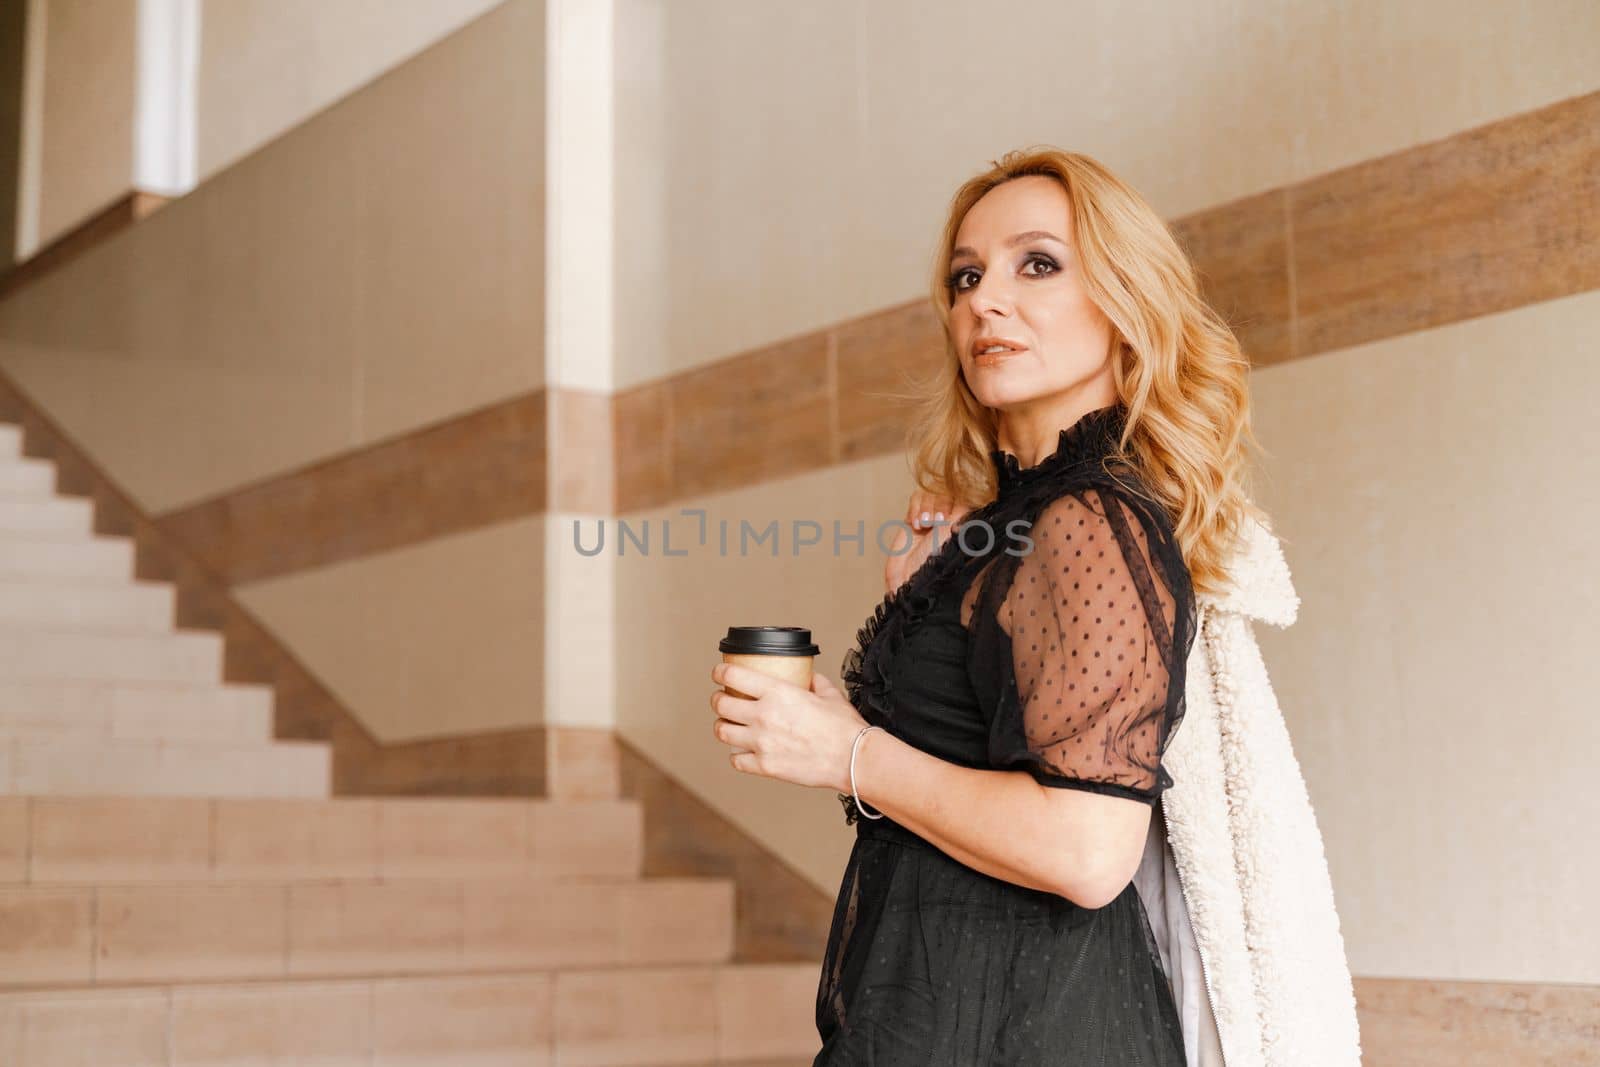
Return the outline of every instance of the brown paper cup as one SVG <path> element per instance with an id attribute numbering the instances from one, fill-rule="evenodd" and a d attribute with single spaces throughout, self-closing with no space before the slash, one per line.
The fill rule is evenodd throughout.
<path id="1" fill-rule="evenodd" d="M 814 656 L 782 656 L 767 654 L 737 654 L 723 653 L 722 661 L 748 667 L 795 684 L 809 691 L 812 680 Z M 723 689 L 734 695 L 754 699 L 750 695 L 725 685 Z"/>
<path id="2" fill-rule="evenodd" d="M 810 690 L 814 660 L 821 650 L 812 642 L 810 631 L 806 628 L 787 626 L 757 626 L 753 627 L 730 627 L 727 635 L 718 645 L 724 662 L 746 666 Z M 734 695 L 754 699 L 751 695 L 725 685 L 724 690 Z"/>

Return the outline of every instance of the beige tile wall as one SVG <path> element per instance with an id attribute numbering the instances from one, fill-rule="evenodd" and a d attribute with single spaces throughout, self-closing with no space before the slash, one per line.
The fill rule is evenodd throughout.
<path id="1" fill-rule="evenodd" d="M 1284 530 L 1302 601 L 1300 620 L 1286 632 L 1268 628 L 1260 637 L 1324 830 L 1352 958 L 1364 975 L 1596 983 L 1600 928 L 1587 914 L 1598 869 L 1592 851 L 1575 846 L 1600 817 L 1586 754 L 1600 749 L 1600 722 L 1585 710 L 1600 674 L 1589 644 L 1600 628 L 1600 605 L 1582 576 L 1594 563 L 1593 525 L 1600 516 L 1600 433 L 1589 409 L 1600 383 L 1594 338 L 1600 319 L 1600 290 L 1287 364 L 1258 377 L 1262 439 L 1275 451 L 1263 497 Z"/>
<path id="2" fill-rule="evenodd" d="M 201 103 L 196 140 L 198 174 L 202 181 L 243 157 L 499 4 L 503 0 L 349 0 L 332 6 L 315 0 L 202 0 L 199 13 L 200 36 L 196 94 Z"/>
<path id="3" fill-rule="evenodd" d="M 37 0 L 29 5 L 29 17 L 43 23 L 31 31 L 42 46 L 29 54 L 28 62 L 43 61 L 34 82 L 39 91 L 38 99 L 27 102 L 38 114 L 38 141 L 25 141 L 23 167 L 32 167 L 38 195 L 35 204 L 24 203 L 22 255 L 26 256 L 129 192 L 134 174 L 134 93 L 137 79 L 136 34 L 137 0 Z"/>
<path id="4" fill-rule="evenodd" d="M 1185 215 L 1600 88 L 1593 57 L 1600 34 L 1600 8 L 1586 0 L 1561 0 L 1520 9 L 1493 2 L 1430 0 L 1397 7 L 1378 0 L 1269 7 L 1219 0 L 1130 11 L 1118 4 L 1046 4 L 1017 0 L 976 6 L 903 0 L 859 4 L 841 0 L 802 5 L 733 5 L 711 0 L 619 0 L 619 67 L 634 71 L 618 92 L 618 294 L 616 387 L 624 388 L 921 296 L 941 215 L 957 182 L 1008 148 L 1040 140 L 1088 152 L 1129 178 L 1168 219 Z"/>
<path id="5" fill-rule="evenodd" d="M 103 246 L 0 302 L 0 366 L 76 434 L 147 511 L 159 513 L 536 389 L 543 384 L 543 7 L 537 0 L 513 0 L 327 110 Z M 83 293 L 94 293 L 95 315 L 82 314 Z"/>
<path id="6" fill-rule="evenodd" d="M 287 635 L 299 657 L 362 721 L 380 741 L 390 743 L 542 723 L 545 533 L 543 516 L 535 515 L 498 522 L 396 549 L 243 585 L 235 591 L 240 601 L 274 632 Z"/>
<path id="7" fill-rule="evenodd" d="M 226 0 L 198 4 L 195 149 L 199 179 L 205 180 L 498 4 L 503 0 L 359 0 L 330 7 L 307 0 Z M 36 0 L 22 5 L 39 24 L 38 47 L 30 60 L 38 65 L 38 138 L 26 158 L 38 195 L 27 204 L 27 253 L 50 242 L 131 189 L 134 181 L 134 131 L 137 120 L 137 3 L 133 0 Z"/>

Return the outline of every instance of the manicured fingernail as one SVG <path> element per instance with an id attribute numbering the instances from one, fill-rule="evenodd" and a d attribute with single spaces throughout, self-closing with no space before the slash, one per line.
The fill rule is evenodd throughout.
<path id="1" fill-rule="evenodd" d="M 936 513 L 935 516 L 936 520 L 942 521 L 946 518 L 942 511 Z"/>
<path id="2" fill-rule="evenodd" d="M 930 514 L 925 511 L 921 513 L 920 520 L 923 523 L 927 523 L 930 519 Z"/>

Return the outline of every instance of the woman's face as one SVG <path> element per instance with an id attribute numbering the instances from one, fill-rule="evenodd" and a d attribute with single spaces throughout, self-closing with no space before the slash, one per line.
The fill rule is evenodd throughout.
<path id="1" fill-rule="evenodd" d="M 958 229 L 947 288 L 951 298 L 950 327 L 967 384 L 979 403 L 1002 410 L 1058 394 L 1066 405 L 1084 410 L 1110 403 L 1116 398 L 1109 354 L 1111 324 L 1085 292 L 1074 248 L 1069 200 L 1065 190 L 1052 178 L 1031 175 L 1007 181 L 986 193 L 967 213 Z M 1012 345 L 1012 350 L 996 355 L 982 355 L 988 338 Z"/>

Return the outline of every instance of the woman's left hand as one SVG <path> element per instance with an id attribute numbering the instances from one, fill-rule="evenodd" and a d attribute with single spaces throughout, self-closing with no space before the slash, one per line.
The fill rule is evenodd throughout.
<path id="1" fill-rule="evenodd" d="M 714 737 L 735 749 L 729 757 L 735 769 L 805 786 L 849 792 L 849 760 L 856 735 L 867 723 L 834 682 L 814 671 L 810 690 L 746 666 L 721 662 L 712 666 L 712 681 L 750 695 L 752 700 L 717 689 L 711 695 L 711 708 L 718 717 L 713 724 Z"/>

